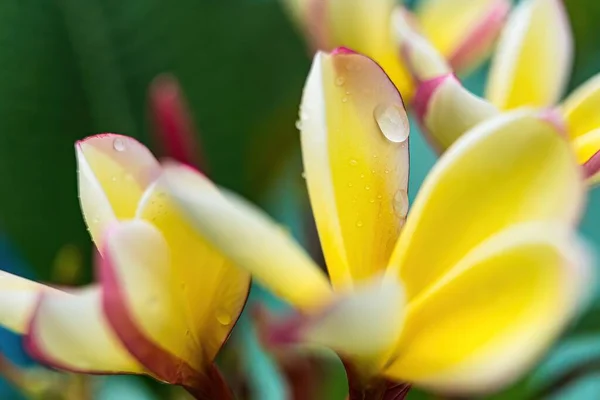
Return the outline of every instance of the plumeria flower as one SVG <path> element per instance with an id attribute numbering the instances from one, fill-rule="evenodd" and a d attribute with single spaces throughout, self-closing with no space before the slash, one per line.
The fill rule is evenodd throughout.
<path id="1" fill-rule="evenodd" d="M 86 138 L 76 144 L 80 204 L 87 226 L 99 253 L 96 269 L 98 282 L 83 288 L 71 289 L 54 288 L 4 272 L 0 275 L 2 303 L 0 310 L 0 324 L 25 336 L 26 348 L 36 359 L 50 366 L 67 371 L 100 374 L 132 373 L 149 375 L 161 381 L 184 386 L 198 399 L 233 398 L 212 361 L 229 335 L 246 301 L 250 280 L 248 273 L 232 265 L 187 223 L 162 188 L 156 184 L 162 173 L 162 167 L 146 147 L 130 137 L 113 134 L 104 134 Z M 203 189 L 207 196 L 221 196 L 216 188 L 208 182 Z"/>
<path id="2" fill-rule="evenodd" d="M 338 352 L 352 373 L 351 380 L 379 399 L 383 379 L 419 385 L 437 391 L 469 394 L 493 390 L 512 381 L 535 362 L 577 311 L 588 293 L 591 265 L 584 247 L 573 231 L 583 205 L 585 189 L 580 169 L 558 128 L 540 112 L 530 109 L 511 112 L 478 125 L 445 153 L 426 179 L 409 214 L 407 196 L 409 127 L 401 96 L 379 65 L 365 56 L 342 47 L 330 53 L 317 52 L 305 86 L 300 113 L 301 138 L 307 186 L 327 266 L 329 278 L 287 234 L 258 209 L 232 194 L 221 197 L 205 196 L 206 177 L 176 164 L 165 166 L 162 183 L 200 235 L 239 266 L 246 268 L 257 280 L 300 311 L 271 332 L 272 341 L 330 347 Z"/>
<path id="3" fill-rule="evenodd" d="M 286 0 L 285 3 L 293 19 L 306 37 L 312 50 L 331 50 L 339 46 L 349 47 L 369 56 L 378 62 L 386 71 L 406 99 L 413 92 L 413 84 L 409 75 L 399 56 L 399 48 L 394 34 L 391 19 L 392 11 L 396 6 L 397 0 Z M 511 5 L 510 0 L 424 0 L 419 2 L 413 19 L 421 25 L 423 34 L 430 39 L 455 70 L 466 71 L 474 67 L 486 58 L 503 24 Z"/>
<path id="4" fill-rule="evenodd" d="M 524 0 L 514 9 L 502 33 L 490 70 L 484 99 L 469 93 L 452 73 L 440 74 L 430 74 L 417 91 L 414 103 L 416 114 L 434 147 L 441 151 L 445 150 L 461 135 L 478 123 L 502 112 L 526 106 L 545 107 L 556 105 L 563 94 L 570 73 L 573 55 L 573 40 L 568 18 L 561 0 Z M 558 121 L 564 120 L 565 130 L 575 150 L 579 163 L 583 165 L 589 183 L 600 182 L 600 116 L 596 111 L 600 105 L 600 75 L 596 75 L 572 93 L 547 116 Z M 413 68 L 423 74 L 435 67 L 438 61 L 436 57 L 423 57 L 418 60 L 407 60 Z M 431 44 L 427 47 L 432 54 L 435 50 Z M 407 22 L 398 24 L 409 30 Z"/>

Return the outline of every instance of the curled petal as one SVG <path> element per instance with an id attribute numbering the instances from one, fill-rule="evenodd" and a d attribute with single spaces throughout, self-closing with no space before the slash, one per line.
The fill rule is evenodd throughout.
<path id="1" fill-rule="evenodd" d="M 25 347 L 34 358 L 50 366 L 69 371 L 89 373 L 143 373 L 144 369 L 129 353 L 112 330 L 103 313 L 100 288 L 96 285 L 70 293 L 56 291 L 46 292 L 41 295 L 25 337 Z"/>
<path id="2" fill-rule="evenodd" d="M 583 167 L 585 176 L 586 176 L 588 184 L 598 184 L 600 181 L 600 128 L 591 131 L 576 138 L 573 142 L 573 144 L 578 161 Z"/>
<path id="3" fill-rule="evenodd" d="M 511 109 L 523 106 L 548 106 L 557 102 L 562 94 L 569 76 L 573 57 L 573 40 L 568 18 L 561 0 L 524 0 L 518 5 L 511 15 L 502 33 L 491 65 L 486 97 L 500 109 Z"/>
<path id="4" fill-rule="evenodd" d="M 448 273 L 467 252 L 489 237 L 514 224 L 530 221 L 557 221 L 573 224 L 578 220 L 583 203 L 585 190 L 581 170 L 574 157 L 570 145 L 555 124 L 548 120 L 547 114 L 527 109 L 521 109 L 492 118 L 476 126 L 460 138 L 442 157 L 432 170 L 421 187 L 390 261 L 390 273 L 400 275 L 409 299 L 413 298 Z"/>
<path id="5" fill-rule="evenodd" d="M 453 72 L 442 55 L 433 46 L 428 40 L 417 31 L 409 13 L 402 7 L 396 7 L 392 14 L 392 28 L 397 42 L 400 48 L 400 53 L 405 63 L 413 78 L 417 83 Z"/>
<path id="6" fill-rule="evenodd" d="M 571 138 L 577 138 L 593 130 L 600 128 L 600 114 L 598 110 L 600 103 L 600 73 L 587 81 L 567 97 L 562 106 L 563 111 L 567 122 L 569 134 Z"/>
<path id="7" fill-rule="evenodd" d="M 305 86 L 300 113 L 300 125 L 304 167 L 311 203 L 332 282 L 339 288 L 370 277 L 384 269 L 408 211 L 407 189 L 409 160 L 408 151 L 409 124 L 401 96 L 381 68 L 368 57 L 343 48 L 328 54 L 317 52 Z"/>
<path id="8" fill-rule="evenodd" d="M 328 28 L 328 46 L 322 50 L 331 50 L 340 46 L 348 47 L 373 59 L 380 64 L 403 95 L 410 98 L 413 89 L 409 74 L 401 63 L 398 57 L 398 47 L 392 30 L 390 17 L 396 2 L 395 0 L 329 0 L 325 1 L 315 0 L 314 3 L 326 3 L 324 20 Z"/>
<path id="9" fill-rule="evenodd" d="M 0 325 L 1 325 L 17 333 L 25 333 L 26 330 L 40 296 L 45 291 L 54 291 L 54 289 L 36 282 L 2 271 L 0 271 Z"/>
<path id="10" fill-rule="evenodd" d="M 80 203 L 85 220 L 91 235 L 97 246 L 101 248 L 101 240 L 104 230 L 113 222 L 118 219 L 132 218 L 135 214 L 138 202 L 149 184 L 155 180 L 160 173 L 160 166 L 154 157 L 146 147 L 134 139 L 126 136 L 111 134 L 103 134 L 86 138 L 75 145 L 78 168 L 78 186 Z"/>
<path id="11" fill-rule="evenodd" d="M 512 382 L 538 359 L 579 309 L 590 293 L 591 269 L 589 255 L 585 246 L 575 237 L 571 226 L 536 222 L 516 225 L 491 237 L 468 253 L 453 270 L 409 303 L 404 329 L 395 356 L 388 366 L 385 375 L 392 378 L 406 380 L 440 391 L 457 394 L 491 392 Z"/>
<path id="12" fill-rule="evenodd" d="M 327 302 L 332 293 L 327 278 L 302 249 L 294 242 L 261 211 L 233 195 L 223 195 L 205 190 L 206 185 L 211 185 L 205 177 L 191 169 L 174 163 L 164 165 L 161 184 L 197 232 L 237 266 L 248 270 L 259 281 L 279 296 L 302 309 L 309 309 Z"/>
<path id="13" fill-rule="evenodd" d="M 479 123 L 498 114 L 498 110 L 485 100 L 473 94 L 463 87 L 458 79 L 452 74 L 447 74 L 424 82 L 418 86 L 413 103 L 415 114 L 422 128 L 432 143 L 440 152 L 444 151 L 462 135 Z"/>
<path id="14" fill-rule="evenodd" d="M 356 361 L 358 359 L 376 361 L 395 344 L 400 333 L 404 316 L 404 298 L 402 288 L 396 280 L 384 280 L 376 278 L 348 293 L 340 294 L 328 305 L 324 309 L 309 315 L 298 315 L 278 326 L 271 327 L 268 341 L 271 345 L 294 344 L 325 346 L 333 349 L 344 357 L 349 357 Z"/>
<path id="15" fill-rule="evenodd" d="M 488 56 L 498 36 L 511 7 L 511 2 L 507 0 L 460 0 L 456 1 L 438 0 L 427 0 L 419 2 L 416 13 L 424 34 L 449 62 L 455 72 L 460 73 L 473 69 Z"/>

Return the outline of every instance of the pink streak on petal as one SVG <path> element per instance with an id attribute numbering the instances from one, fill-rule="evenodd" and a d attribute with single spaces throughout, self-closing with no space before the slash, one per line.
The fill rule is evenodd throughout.
<path id="1" fill-rule="evenodd" d="M 467 67 L 470 62 L 472 62 L 473 55 L 479 55 L 496 40 L 507 17 L 511 6 L 509 1 L 498 1 L 485 17 L 476 25 L 472 29 L 466 37 L 464 42 L 461 43 L 449 57 L 449 62 L 454 70 L 459 71 Z"/>
<path id="2" fill-rule="evenodd" d="M 341 46 L 343 47 L 338 47 L 331 51 L 330 55 L 347 54 L 361 54 L 351 49 Z"/>
<path id="3" fill-rule="evenodd" d="M 151 85 L 149 95 L 154 125 L 154 131 L 156 139 L 166 156 L 196 167 L 205 169 L 199 154 L 200 149 L 196 139 L 198 136 L 188 108 L 184 101 L 180 86 L 174 77 L 167 75 L 163 75 L 156 78 Z"/>
<path id="4" fill-rule="evenodd" d="M 585 178 L 589 178 L 595 175 L 600 172 L 600 150 L 598 150 L 595 154 L 590 157 L 583 165 L 584 173 Z"/>
<path id="5" fill-rule="evenodd" d="M 412 103 L 413 109 L 417 117 L 422 122 L 426 116 L 431 98 L 433 94 L 438 88 L 442 84 L 448 79 L 456 79 L 455 75 L 451 73 L 445 75 L 439 76 L 425 81 L 420 84 L 417 89 Z"/>
<path id="6" fill-rule="evenodd" d="M 539 118 L 543 121 L 550 123 L 553 127 L 555 129 L 560 132 L 560 134 L 567 138 L 569 137 L 568 132 L 568 128 L 565 120 L 561 112 L 556 108 L 547 108 L 539 112 Z"/>

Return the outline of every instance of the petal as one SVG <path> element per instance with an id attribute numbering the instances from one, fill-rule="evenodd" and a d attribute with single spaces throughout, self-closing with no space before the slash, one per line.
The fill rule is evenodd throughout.
<path id="1" fill-rule="evenodd" d="M 468 393 L 493 391 L 513 381 L 536 361 L 573 316 L 590 293 L 591 267 L 587 252 L 568 225 L 535 222 L 513 226 L 482 243 L 461 260 L 451 272 L 409 303 L 404 329 L 397 350 L 397 356 L 384 372 L 387 376 L 416 383 L 435 390 L 453 393 Z"/>
<path id="2" fill-rule="evenodd" d="M 46 364 L 59 369 L 77 372 L 92 373 L 143 373 L 143 368 L 127 351 L 111 328 L 102 312 L 100 287 L 92 286 L 72 293 L 68 293 L 56 291 L 44 293 L 40 298 L 25 339 L 25 345 L 28 351 L 33 357 Z"/>
<path id="3" fill-rule="evenodd" d="M 5 327 L 17 333 L 24 333 L 34 312 L 39 297 L 43 291 L 53 291 L 50 287 L 41 284 L 0 270 L 0 303 L 2 306 L 0 309 L 0 325 Z"/>
<path id="4" fill-rule="evenodd" d="M 340 46 L 348 47 L 373 59 L 380 64 L 403 95 L 407 97 L 411 96 L 413 88 L 408 72 L 402 65 L 398 57 L 398 47 L 392 31 L 390 17 L 396 2 L 395 0 L 328 0 L 325 12 L 325 22 L 328 27 L 328 46 L 325 50 L 331 50 Z"/>
<path id="5" fill-rule="evenodd" d="M 576 138 L 573 143 L 578 162 L 583 166 L 585 175 L 589 184 L 598 184 L 600 177 L 598 174 L 600 171 L 600 127 Z"/>
<path id="6" fill-rule="evenodd" d="M 547 119 L 547 113 L 522 109 L 495 117 L 480 124 L 464 135 L 445 153 L 426 178 L 419 192 L 390 262 L 390 274 L 400 274 L 409 300 L 445 275 L 468 251 L 484 240 L 511 225 L 528 221 L 560 221 L 573 224 L 578 218 L 582 207 L 584 191 L 581 169 L 577 164 L 569 144 L 556 126 Z"/>
<path id="7" fill-rule="evenodd" d="M 199 147 L 197 141 L 198 135 L 183 96 L 181 88 L 177 80 L 169 75 L 161 75 L 152 82 L 149 95 L 155 125 L 154 127 L 156 138 L 165 155 L 178 161 L 199 167 L 203 164 L 199 156 Z"/>
<path id="8" fill-rule="evenodd" d="M 485 100 L 473 94 L 463 87 L 458 79 L 452 74 L 448 74 L 423 82 L 418 88 L 413 101 L 413 108 L 423 131 L 440 152 L 444 151 L 462 135 L 479 123 L 498 114 L 498 110 Z"/>
<path id="9" fill-rule="evenodd" d="M 104 240 L 104 257 L 100 263 L 100 272 L 103 288 L 103 305 L 106 315 L 117 335 L 131 354 L 146 368 L 158 378 L 167 382 L 195 387 L 204 369 L 211 361 L 204 358 L 199 346 L 191 335 L 181 304 L 180 290 L 175 290 L 172 280 L 170 255 L 168 245 L 158 230 L 150 224 L 141 220 L 134 220 L 113 225 L 107 230 Z"/>
<path id="10" fill-rule="evenodd" d="M 233 195 L 223 195 L 205 189 L 212 184 L 204 177 L 192 169 L 173 163 L 164 164 L 161 183 L 194 228 L 220 252 L 236 265 L 249 271 L 253 276 L 277 295 L 302 309 L 314 307 L 328 301 L 331 294 L 331 288 L 325 276 L 300 247 L 294 242 L 261 211 Z"/>
<path id="11" fill-rule="evenodd" d="M 149 187 L 138 206 L 136 217 L 148 221 L 162 233 L 170 251 L 170 290 L 177 294 L 179 306 L 187 322 L 189 333 L 197 347 L 189 356 L 184 353 L 183 357 L 193 357 L 199 361 L 211 362 L 228 336 L 242 310 L 249 292 L 250 276 L 248 272 L 234 266 L 212 247 L 205 239 L 200 236 L 181 213 L 162 185 L 155 184 Z M 205 185 L 198 186 L 199 193 L 209 196 L 219 196 L 217 188 L 207 181 Z"/>
<path id="12" fill-rule="evenodd" d="M 365 56 L 345 50 L 338 50 L 331 54 L 317 53 L 305 85 L 300 114 L 300 125 L 304 167 L 312 206 L 330 276 L 335 286 L 344 287 L 355 281 L 367 279 L 384 269 L 407 213 L 408 153 L 409 126 L 402 99 L 393 84 L 377 64 Z"/>
<path id="13" fill-rule="evenodd" d="M 403 7 L 396 7 L 392 14 L 392 25 L 396 40 L 400 48 L 400 53 L 405 63 L 413 78 L 417 83 L 443 75 L 453 72 L 450 67 L 442 55 L 433 46 L 430 42 L 415 29 L 415 22 L 412 21 L 411 16 Z"/>
<path id="14" fill-rule="evenodd" d="M 80 203 L 85 220 L 91 235 L 97 246 L 105 228 L 116 219 L 126 219 L 134 216 L 138 201 L 148 185 L 160 174 L 160 166 L 148 149 L 133 138 L 114 134 L 104 134 L 86 138 L 76 143 L 76 152 L 78 167 L 78 184 Z"/>
<path id="15" fill-rule="evenodd" d="M 349 292 L 338 294 L 334 300 L 322 310 L 312 314 L 295 316 L 291 319 L 270 328 L 267 341 L 272 345 L 297 344 L 324 346 L 331 348 L 345 357 L 350 357 L 355 363 L 358 359 L 376 362 L 382 353 L 387 353 L 396 342 L 401 330 L 404 314 L 404 298 L 402 289 L 396 279 L 383 280 L 378 277 Z"/>
<path id="16" fill-rule="evenodd" d="M 457 1 L 437 0 L 426 0 L 418 3 L 416 13 L 424 34 L 449 62 L 455 71 L 462 72 L 473 69 L 488 56 L 495 41 L 498 36 L 511 7 L 511 2 L 507 0 L 461 0 Z"/>
<path id="17" fill-rule="evenodd" d="M 600 74 L 597 74 L 571 93 L 564 102 L 562 108 L 567 122 L 569 134 L 571 138 L 577 138 L 595 129 L 600 128 L 600 113 L 597 112 L 600 105 Z"/>
<path id="18" fill-rule="evenodd" d="M 524 0 L 518 5 L 511 15 L 502 33 L 491 65 L 486 97 L 500 109 L 511 109 L 522 106 L 548 106 L 557 102 L 562 94 L 570 74 L 573 52 L 572 34 L 568 18 L 561 0 Z"/>

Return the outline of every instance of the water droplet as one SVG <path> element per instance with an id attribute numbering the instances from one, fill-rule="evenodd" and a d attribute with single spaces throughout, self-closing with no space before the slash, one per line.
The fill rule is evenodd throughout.
<path id="1" fill-rule="evenodd" d="M 380 104 L 374 108 L 374 117 L 383 135 L 392 142 L 397 143 L 401 143 L 406 141 L 409 135 L 409 124 L 407 115 L 405 110 L 402 106 L 395 104 Z"/>
<path id="2" fill-rule="evenodd" d="M 306 179 L 306 173 L 304 171 L 301 173 L 301 177 L 304 179 Z"/>
<path id="3" fill-rule="evenodd" d="M 361 227 L 363 226 L 363 222 L 360 220 L 359 219 L 356 223 L 356 226 L 360 228 Z"/>
<path id="4" fill-rule="evenodd" d="M 409 204 L 408 198 L 406 190 L 400 189 L 394 195 L 393 207 L 396 214 L 399 218 L 406 218 L 407 214 L 408 214 Z"/>
<path id="5" fill-rule="evenodd" d="M 348 187 L 352 187 L 353 185 L 350 181 L 348 184 Z"/>
<path id="6" fill-rule="evenodd" d="M 121 152 L 125 150 L 125 144 L 124 140 L 120 138 L 116 138 L 113 142 L 113 147 L 115 151 Z"/>
<path id="7" fill-rule="evenodd" d="M 377 199 L 382 199 L 382 195 L 377 195 Z"/>
<path id="8" fill-rule="evenodd" d="M 387 174 L 389 174 L 390 171 L 387 169 L 385 169 L 384 173 Z"/>
<path id="9" fill-rule="evenodd" d="M 342 102 L 345 103 L 348 101 L 348 96 L 345 96 L 342 98 Z"/>
<path id="10" fill-rule="evenodd" d="M 338 76 L 335 81 L 335 83 L 337 86 L 341 86 L 344 85 L 345 81 L 345 78 L 342 76 Z"/>
<path id="11" fill-rule="evenodd" d="M 356 166 L 358 164 L 357 160 L 353 159 L 352 158 L 349 162 L 350 165 L 352 166 Z"/>
<path id="12" fill-rule="evenodd" d="M 302 122 L 303 121 L 299 120 L 297 122 L 296 120 L 295 126 L 298 130 L 302 130 Z"/>
<path id="13" fill-rule="evenodd" d="M 365 188 L 365 190 L 368 190 L 366 191 L 370 190 L 370 186 L 368 185 L 366 185 Z"/>
<path id="14" fill-rule="evenodd" d="M 361 174 L 360 177 L 362 180 L 364 178 L 364 174 Z"/>
<path id="15" fill-rule="evenodd" d="M 112 176 L 111 179 L 111 181 L 116 182 L 117 181 L 117 177 L 116 176 Z"/>
<path id="16" fill-rule="evenodd" d="M 232 320 L 230 313 L 229 313 L 224 310 L 220 310 L 218 311 L 217 312 L 217 320 L 220 324 L 224 325 L 228 325 L 231 324 Z"/>
<path id="17" fill-rule="evenodd" d="M 374 203 L 375 201 L 375 199 L 370 199 L 369 201 L 370 203 Z"/>

